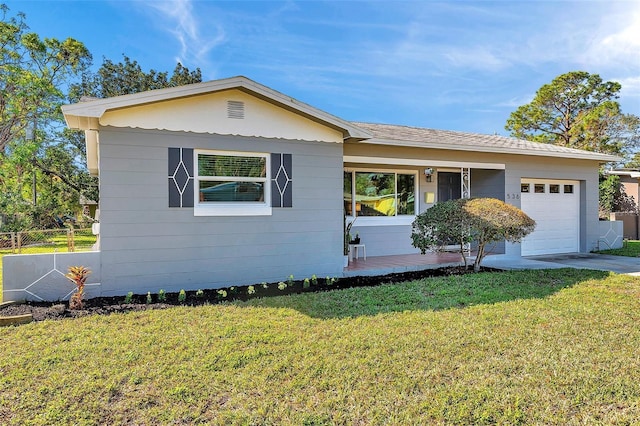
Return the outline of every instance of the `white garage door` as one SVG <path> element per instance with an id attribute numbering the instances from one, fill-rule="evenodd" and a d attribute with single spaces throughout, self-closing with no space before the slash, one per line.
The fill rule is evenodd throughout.
<path id="1" fill-rule="evenodd" d="M 529 179 L 522 179 L 521 186 L 521 209 L 537 222 L 535 231 L 523 240 L 521 250 L 522 256 L 578 252 L 579 248 L 580 212 L 580 190 L 578 181 Z"/>

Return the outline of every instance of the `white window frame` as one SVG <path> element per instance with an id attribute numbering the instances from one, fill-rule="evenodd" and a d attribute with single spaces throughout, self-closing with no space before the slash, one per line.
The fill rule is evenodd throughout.
<path id="1" fill-rule="evenodd" d="M 355 226 L 390 226 L 411 225 L 415 219 L 416 215 L 419 210 L 419 199 L 418 195 L 419 185 L 419 174 L 416 170 L 398 169 L 374 168 L 357 168 L 349 167 L 343 169 L 343 175 L 345 172 L 352 173 L 352 186 L 351 190 L 352 198 L 352 211 L 355 211 L 355 182 L 354 173 L 360 172 L 369 173 L 394 173 L 396 176 L 395 182 L 396 186 L 396 198 L 397 196 L 397 185 L 398 183 L 397 174 L 414 175 L 414 213 L 410 215 L 380 216 L 355 216 L 351 215 L 347 216 L 347 222 L 351 222 L 356 221 Z"/>
<path id="2" fill-rule="evenodd" d="M 199 149 L 194 149 L 194 157 L 193 161 L 194 167 L 194 216 L 263 216 L 272 215 L 271 198 L 271 173 L 270 154 L 257 152 L 227 151 Z M 207 155 L 234 156 L 243 157 L 258 157 L 265 158 L 266 172 L 264 178 L 256 178 L 246 177 L 239 180 L 250 182 L 264 182 L 264 201 L 260 202 L 201 202 L 199 198 L 200 181 L 209 181 L 213 180 L 220 181 L 238 181 L 239 177 L 200 177 L 197 157 L 202 154 Z"/>

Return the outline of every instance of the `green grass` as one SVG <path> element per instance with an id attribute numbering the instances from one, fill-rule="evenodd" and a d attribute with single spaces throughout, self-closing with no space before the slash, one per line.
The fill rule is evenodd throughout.
<path id="1" fill-rule="evenodd" d="M 623 247 L 618 249 L 614 249 L 604 250 L 599 251 L 596 253 L 605 254 L 622 256 L 633 257 L 640 257 L 640 241 L 634 240 L 625 241 Z"/>
<path id="2" fill-rule="evenodd" d="M 0 330 L 0 424 L 300 424 L 634 424 L 640 416 L 640 280 L 634 277 L 582 270 L 564 269 L 549 271 L 520 271 L 424 280 L 402 284 L 272 298 L 239 303 L 87 317 L 71 320 L 42 322 Z"/>

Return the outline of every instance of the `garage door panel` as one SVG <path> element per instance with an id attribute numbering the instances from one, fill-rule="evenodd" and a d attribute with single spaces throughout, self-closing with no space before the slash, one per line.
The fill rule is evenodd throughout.
<path id="1" fill-rule="evenodd" d="M 579 214 L 580 210 L 579 195 L 579 181 L 547 180 L 538 179 L 532 180 L 522 179 L 523 187 L 528 187 L 530 191 L 521 193 L 521 209 L 536 221 L 536 230 L 522 241 L 522 255 L 532 255 L 579 252 Z M 560 185 L 560 193 L 549 192 L 551 185 Z M 544 192 L 540 193 L 534 191 L 535 185 L 540 189 L 540 185 L 544 185 Z M 573 192 L 565 192 L 565 185 L 569 185 Z"/>

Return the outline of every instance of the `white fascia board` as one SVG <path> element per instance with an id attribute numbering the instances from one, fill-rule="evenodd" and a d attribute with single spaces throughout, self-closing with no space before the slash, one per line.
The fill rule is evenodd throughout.
<path id="1" fill-rule="evenodd" d="M 421 159 L 391 158 L 360 156 L 343 156 L 343 163 L 360 163 L 373 164 L 396 165 L 410 166 L 427 167 L 473 168 L 480 169 L 484 169 L 505 170 L 505 164 L 497 163 L 468 162 Z"/>
<path id="2" fill-rule="evenodd" d="M 507 148 L 487 146 L 480 145 L 476 146 L 444 144 L 409 141 L 402 141 L 372 138 L 361 142 L 363 144 L 386 145 L 392 146 L 411 147 L 460 151 L 507 154 L 524 155 L 576 159 L 581 159 L 597 161 L 601 163 L 614 162 L 621 162 L 623 158 L 611 155 L 578 150 L 569 152 L 555 151 L 544 151 L 532 150 L 524 148 Z"/>
<path id="3" fill-rule="evenodd" d="M 628 176 L 634 178 L 640 178 L 640 172 L 634 171 L 628 171 L 614 170 L 610 170 L 605 172 L 606 174 L 624 176 Z"/>

